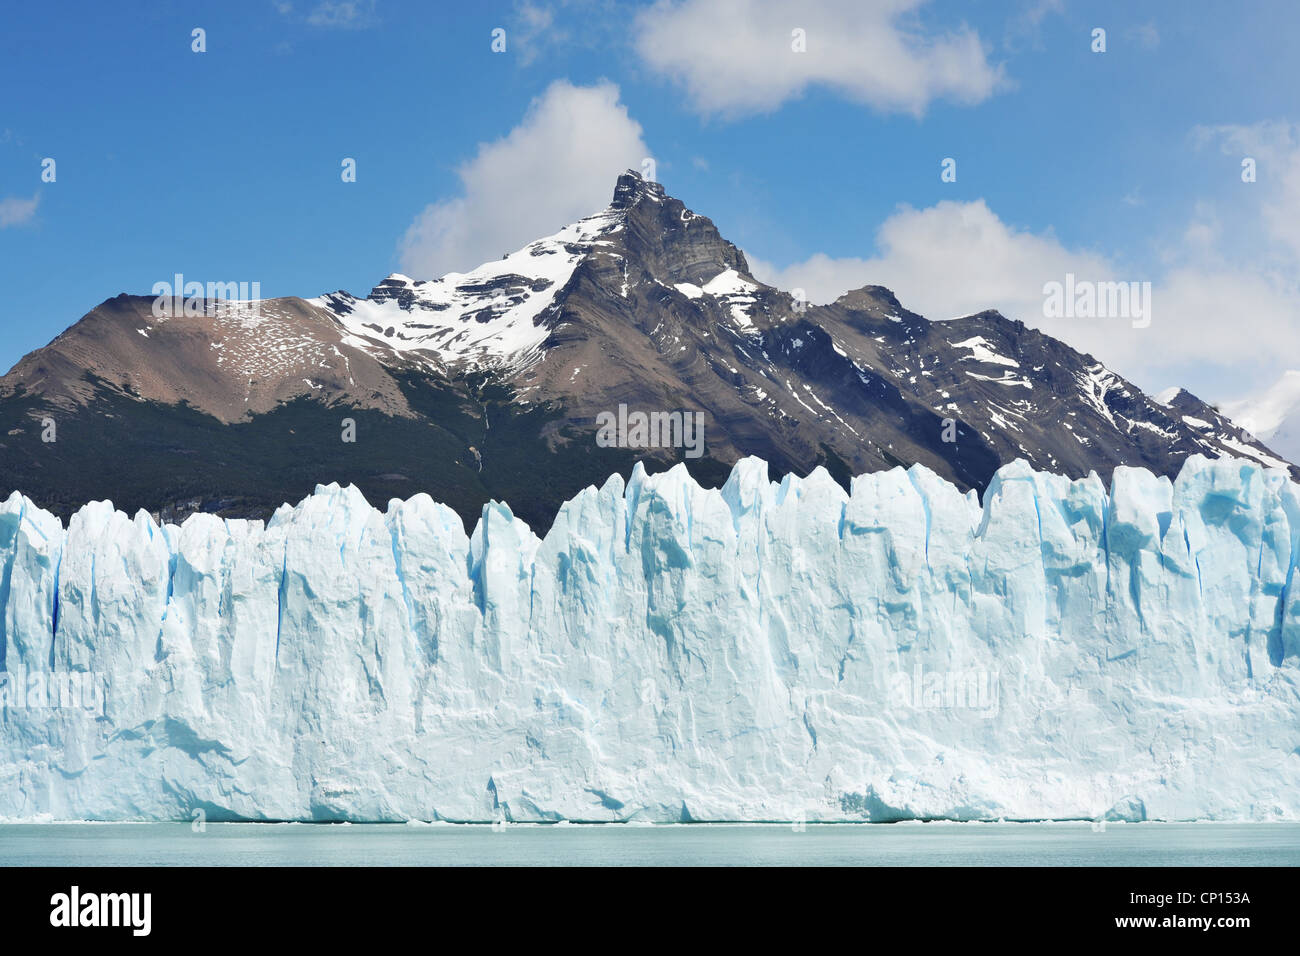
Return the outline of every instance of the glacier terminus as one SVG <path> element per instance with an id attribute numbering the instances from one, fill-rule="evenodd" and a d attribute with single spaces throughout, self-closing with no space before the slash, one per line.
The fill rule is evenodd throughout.
<path id="1" fill-rule="evenodd" d="M 721 490 L 701 488 L 680 465 L 652 476 L 639 466 L 567 501 L 541 540 L 502 503 L 490 503 L 469 535 L 457 513 L 421 494 L 376 511 L 355 488 L 327 485 L 263 522 L 194 514 L 177 527 L 94 501 L 63 524 L 16 492 L 0 506 L 0 815 L 8 820 L 268 820 L 337 821 L 888 821 L 909 819 L 1300 820 L 1300 607 L 1292 584 L 1300 551 L 1300 490 L 1286 472 L 1235 459 L 1192 456 L 1174 481 L 1121 465 L 1107 488 L 1095 475 L 1074 481 L 1013 462 L 998 470 L 981 501 L 918 465 L 856 477 L 847 492 L 822 470 L 772 483 L 761 459 L 742 458 Z"/>

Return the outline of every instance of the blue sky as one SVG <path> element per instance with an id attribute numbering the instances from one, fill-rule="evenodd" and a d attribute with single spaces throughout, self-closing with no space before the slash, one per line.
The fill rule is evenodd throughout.
<path id="1" fill-rule="evenodd" d="M 1299 5 L 1288 2 L 1005 2 L 682 0 L 652 7 L 581 2 L 438 5 L 381 0 L 137 4 L 131 14 L 101 3 L 10 5 L 0 15 L 0 359 L 5 369 L 117 292 L 142 293 L 179 271 L 189 279 L 260 282 L 262 295 L 315 295 L 341 287 L 362 294 L 391 271 L 461 271 L 604 205 L 619 169 L 649 155 L 666 190 L 709 217 L 751 257 L 761 278 L 823 300 L 868 281 L 893 287 L 906 305 L 938 319 L 993 306 L 1085 349 L 1151 391 L 1183 383 L 1212 401 L 1239 397 L 1300 363 L 1300 138 Z M 1066 273 L 1154 283 L 1151 328 L 1109 320 L 1064 322 L 1043 318 L 1042 284 Z M 1248 154 L 1258 161 L 1258 181 L 1242 183 L 1240 161 Z M 957 159 L 957 182 L 940 181 L 942 158 Z M 342 158 L 357 160 L 357 182 L 341 182 Z M 1094 27 L 1106 29 L 1106 52 L 1091 52 Z M 43 158 L 56 160 L 56 182 L 41 182 Z M 793 28 L 805 29 L 806 52 L 790 50 Z M 206 52 L 192 52 L 192 29 L 206 30 Z M 506 52 L 493 53 L 491 30 L 505 29 Z"/>

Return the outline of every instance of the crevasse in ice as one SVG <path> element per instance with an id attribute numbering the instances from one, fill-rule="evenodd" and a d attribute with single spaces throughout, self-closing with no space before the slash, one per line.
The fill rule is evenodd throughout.
<path id="1" fill-rule="evenodd" d="M 263 524 L 195 515 L 178 528 L 92 502 L 67 527 L 16 493 L 0 506 L 0 817 L 8 819 L 183 819 L 370 820 L 543 820 L 1252 819 L 1300 819 L 1300 611 L 1291 585 L 1300 549 L 1300 490 L 1282 474 L 1239 461 L 1193 457 L 1175 482 L 1121 466 L 1108 489 L 1095 476 L 1073 481 L 1013 463 L 1000 470 L 980 503 L 920 466 L 858 477 L 847 494 L 822 471 L 772 484 L 760 459 L 741 460 L 721 490 L 702 490 L 681 467 L 585 490 L 565 505 L 543 540 L 501 504 L 488 505 L 470 537 L 454 512 L 421 494 L 377 512 L 354 487 L 327 486 Z"/>

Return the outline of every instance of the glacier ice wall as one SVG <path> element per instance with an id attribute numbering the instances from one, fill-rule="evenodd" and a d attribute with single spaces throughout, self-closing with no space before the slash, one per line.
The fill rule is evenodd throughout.
<path id="1" fill-rule="evenodd" d="M 1073 481 L 1014 463 L 1000 470 L 981 503 L 919 466 L 857 477 L 848 495 L 822 471 L 772 484 L 761 460 L 740 461 L 722 490 L 701 490 L 682 469 L 612 479 L 568 501 L 543 540 L 501 504 L 488 505 L 470 537 L 453 511 L 422 495 L 375 511 L 354 487 L 325 486 L 265 524 L 196 515 L 177 528 L 93 502 L 62 524 L 15 492 L 0 508 L 0 818 L 18 819 L 207 819 L 360 820 L 819 820 L 1115 818 L 1300 819 L 1300 611 L 1291 586 L 1300 547 L 1300 490 L 1283 475 L 1242 461 L 1193 458 L 1175 481 L 1119 467 L 1108 490 L 1096 476 Z"/>

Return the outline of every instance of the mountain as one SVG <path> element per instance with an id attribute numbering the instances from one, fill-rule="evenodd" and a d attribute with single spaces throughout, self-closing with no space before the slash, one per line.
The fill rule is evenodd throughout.
<path id="1" fill-rule="evenodd" d="M 1300 370 L 1285 371 L 1279 379 L 1261 393 L 1242 400 L 1224 404 L 1223 411 L 1246 432 L 1261 440 L 1265 440 L 1282 455 L 1292 461 L 1300 460 Z"/>
<path id="2" fill-rule="evenodd" d="M 566 502 L 542 540 L 503 504 L 489 505 L 468 536 L 456 513 L 420 494 L 375 511 L 356 488 L 322 486 L 296 506 L 284 505 L 267 525 L 194 514 L 178 528 L 94 502 L 63 524 L 18 494 L 0 504 L 0 820 L 209 820 L 706 821 L 963 819 L 1300 820 L 1300 592 L 1291 586 L 1300 554 L 1300 485 L 1246 462 L 1191 457 L 1173 483 L 1142 469 L 1117 467 L 1110 487 L 1008 464 L 992 478 L 982 503 L 919 465 L 855 478 L 847 494 L 823 470 L 771 484 L 763 461 L 739 461 L 721 491 L 699 487 L 682 468 L 612 478 Z"/>
<path id="3" fill-rule="evenodd" d="M 1077 477 L 1133 464 L 1172 477 L 1191 454 L 1243 456 L 1270 466 L 1292 467 L 1216 411 L 1186 392 L 1157 402 L 1094 359 L 995 311 L 935 323 L 905 309 L 887 289 L 867 285 L 825 305 L 809 305 L 754 279 L 743 253 L 658 184 L 630 172 L 620 176 L 608 208 L 470 272 L 425 281 L 390 275 L 362 299 L 345 292 L 235 304 L 195 300 L 205 314 L 156 318 L 153 297 L 124 295 L 108 300 L 0 379 L 0 490 L 20 489 L 63 518 L 93 498 L 174 518 L 196 510 L 264 518 L 282 502 L 306 496 L 321 480 L 354 483 L 372 502 L 427 492 L 472 523 L 490 499 L 504 500 L 535 527 L 547 528 L 561 501 L 644 458 L 652 472 L 683 460 L 697 479 L 717 486 L 744 455 L 762 456 L 778 476 L 823 466 L 844 486 L 851 476 L 919 462 L 963 489 L 984 489 L 1000 464 L 1020 458 L 1041 469 Z M 645 436 L 623 422 L 632 413 L 703 415 L 704 452 L 695 458 L 683 432 L 660 435 L 670 447 L 633 447 Z M 598 440 L 615 417 L 617 443 Z"/>

